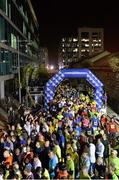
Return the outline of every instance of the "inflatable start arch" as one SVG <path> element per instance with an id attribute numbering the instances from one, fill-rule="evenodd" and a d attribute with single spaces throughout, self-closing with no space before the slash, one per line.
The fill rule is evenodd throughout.
<path id="1" fill-rule="evenodd" d="M 45 92 L 45 108 L 48 109 L 49 107 L 49 102 L 51 102 L 53 100 L 57 87 L 60 83 L 61 82 L 66 78 L 85 78 L 95 89 L 95 99 L 97 106 L 97 107 L 99 111 L 102 107 L 103 103 L 103 85 L 101 81 L 88 69 L 63 69 L 61 70 L 55 75 L 46 83 Z"/>

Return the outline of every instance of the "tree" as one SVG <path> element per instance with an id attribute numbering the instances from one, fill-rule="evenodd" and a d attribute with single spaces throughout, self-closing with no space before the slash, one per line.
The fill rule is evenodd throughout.
<path id="1" fill-rule="evenodd" d="M 31 80 L 32 74 L 34 70 L 34 65 L 33 64 L 30 64 L 26 65 L 23 69 L 22 76 L 21 80 L 22 86 L 23 87 L 27 86 L 29 81 Z"/>
<path id="2" fill-rule="evenodd" d="M 115 57 L 113 57 L 109 59 L 109 63 L 113 71 L 114 72 L 118 72 L 119 70 L 119 58 L 118 58 L 114 56 Z"/>
<path id="3" fill-rule="evenodd" d="M 49 73 L 48 73 L 47 69 L 44 64 L 41 64 L 38 69 L 37 74 L 37 78 L 43 77 L 44 78 L 48 78 L 49 77 Z"/>

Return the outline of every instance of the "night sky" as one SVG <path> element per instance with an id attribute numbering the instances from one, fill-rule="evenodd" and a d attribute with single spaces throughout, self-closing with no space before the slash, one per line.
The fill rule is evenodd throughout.
<path id="1" fill-rule="evenodd" d="M 57 58 L 58 58 L 57 54 L 58 46 L 60 39 L 65 36 L 76 35 L 77 35 L 77 31 L 78 27 L 83 27 L 81 26 L 90 27 L 100 27 L 104 28 L 105 43 L 105 50 L 107 50 L 113 52 L 119 51 L 119 8 L 117 3 L 115 0 L 111 1 L 103 0 L 70 0 L 71 1 L 65 0 L 31 0 L 32 3 L 39 23 L 40 42 L 41 46 L 44 46 L 48 48 L 49 52 L 49 59 L 51 63 L 53 62 L 57 62 Z"/>

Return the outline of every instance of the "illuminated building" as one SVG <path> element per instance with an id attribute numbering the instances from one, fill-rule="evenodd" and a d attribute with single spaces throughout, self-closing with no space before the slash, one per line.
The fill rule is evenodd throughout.
<path id="1" fill-rule="evenodd" d="M 21 68 L 30 63 L 38 63 L 39 40 L 39 34 L 38 36 L 39 27 L 36 16 L 34 11 L 30 0 L 25 1 L 17 0 L 0 0 L 0 99 L 4 98 L 6 94 L 6 92 L 9 93 L 16 91 L 15 88 L 16 84 L 15 77 L 18 77 L 18 68 L 22 69 Z"/>
<path id="2" fill-rule="evenodd" d="M 95 55 L 104 51 L 104 33 L 102 28 L 79 28 L 78 31 L 78 35 L 79 51 L 79 59 L 83 57 L 83 58 L 88 57 Z"/>
<path id="3" fill-rule="evenodd" d="M 59 55 L 58 59 L 59 58 L 58 60 L 59 68 L 67 67 L 70 63 L 75 62 L 77 62 L 78 58 L 78 38 L 76 37 L 65 37 L 64 39 L 63 37 L 60 43 L 59 51 Z"/>

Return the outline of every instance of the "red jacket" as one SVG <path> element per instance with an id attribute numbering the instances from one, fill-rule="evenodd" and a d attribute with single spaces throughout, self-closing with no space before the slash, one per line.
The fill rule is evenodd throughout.
<path id="1" fill-rule="evenodd" d="M 114 122 L 109 122 L 108 127 L 107 126 L 109 133 L 115 132 L 116 134 L 117 130 L 116 125 Z"/>

